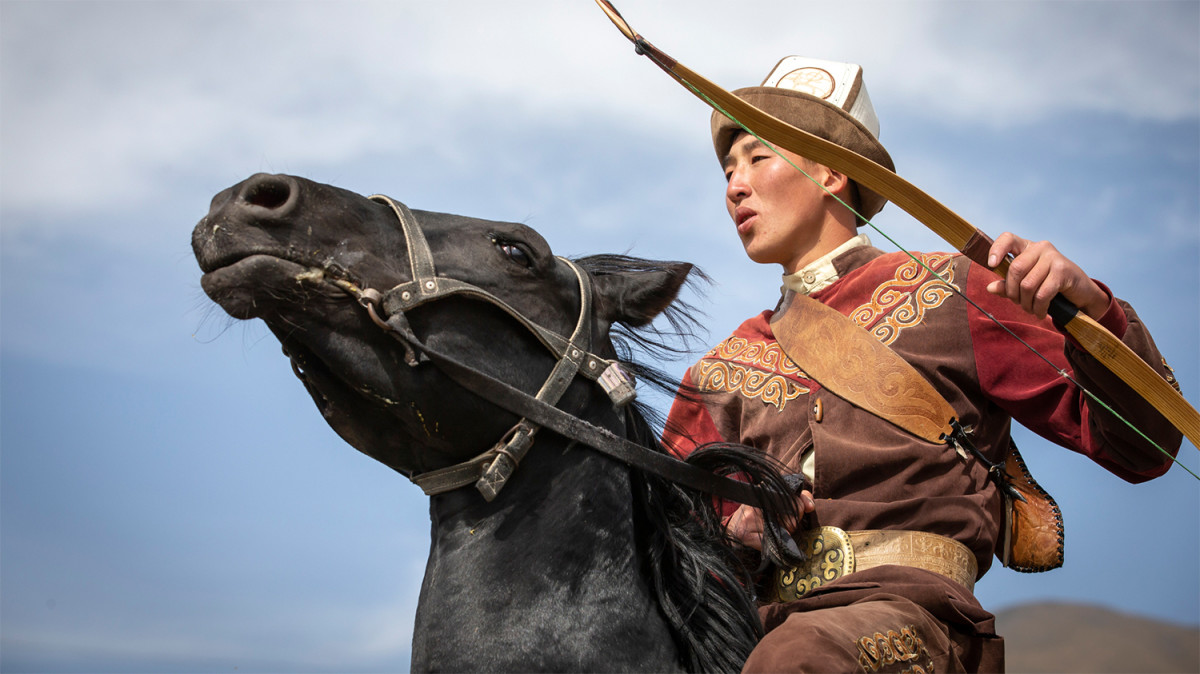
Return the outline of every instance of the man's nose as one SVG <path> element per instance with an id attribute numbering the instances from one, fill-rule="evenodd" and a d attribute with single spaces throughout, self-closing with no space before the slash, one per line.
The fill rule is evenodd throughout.
<path id="1" fill-rule="evenodd" d="M 727 184 L 726 193 L 726 198 L 730 201 L 735 203 L 743 199 L 750 194 L 750 187 L 744 176 L 743 172 L 735 168 L 730 174 Z"/>

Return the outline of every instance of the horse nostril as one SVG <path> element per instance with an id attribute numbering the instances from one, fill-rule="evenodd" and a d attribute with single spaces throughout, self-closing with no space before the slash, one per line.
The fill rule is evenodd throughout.
<path id="1" fill-rule="evenodd" d="M 285 206 L 293 195 L 294 184 L 284 176 L 259 175 L 247 182 L 241 194 L 241 200 L 250 205 L 272 210 L 276 210 Z"/>

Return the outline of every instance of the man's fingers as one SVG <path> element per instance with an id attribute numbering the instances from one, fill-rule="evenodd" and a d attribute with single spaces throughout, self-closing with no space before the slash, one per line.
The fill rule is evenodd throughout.
<path id="1" fill-rule="evenodd" d="M 761 550 L 762 530 L 762 519 L 758 510 L 743 504 L 731 517 L 727 529 L 728 533 L 743 544 L 754 549 Z"/>
<path id="2" fill-rule="evenodd" d="M 800 501 L 800 510 L 802 515 L 815 511 L 816 504 L 812 492 L 808 490 L 805 490 L 801 492 L 799 499 Z"/>
<path id="3" fill-rule="evenodd" d="M 1021 278 L 1017 286 L 1018 297 L 1016 301 L 1028 312 L 1040 319 L 1044 317 L 1051 298 L 1057 294 L 1057 288 L 1052 284 L 1053 261 L 1045 256 L 1036 258 L 1033 265 Z"/>
<path id="4" fill-rule="evenodd" d="M 1010 232 L 1004 232 L 995 239 L 989 250 L 988 262 L 988 266 L 993 268 L 1001 262 L 1007 255 L 1011 254 L 1017 256 L 1028 247 L 1029 241 L 1021 238 Z"/>

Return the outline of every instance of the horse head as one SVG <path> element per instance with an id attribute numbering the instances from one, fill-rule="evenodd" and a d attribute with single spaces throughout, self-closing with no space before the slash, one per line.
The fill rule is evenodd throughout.
<path id="1" fill-rule="evenodd" d="M 451 293 L 397 314 L 420 342 L 527 393 L 537 392 L 557 362 L 537 333 L 513 315 L 564 339 L 587 318 L 585 341 L 601 358 L 615 358 L 607 332 L 615 321 L 636 327 L 647 323 L 672 302 L 692 265 L 669 262 L 655 268 L 586 274 L 592 300 L 585 304 L 578 266 L 555 256 L 543 237 L 525 225 L 407 209 L 385 198 L 374 199 L 298 177 L 258 174 L 215 195 L 209 213 L 195 226 L 192 238 L 205 292 L 234 318 L 261 318 L 276 335 L 327 422 L 352 446 L 408 476 L 454 464 L 487 448 L 518 419 L 447 378 L 438 368 L 415 363 L 412 346 L 394 338 L 363 306 L 361 290 L 385 291 L 414 282 L 413 241 L 402 221 L 405 212 L 429 248 L 436 279 L 453 279 L 483 292 Z M 577 381 L 566 390 L 559 407 L 575 411 L 598 400 L 594 383 Z M 489 295 L 500 303 L 480 300 Z M 591 316 L 580 316 L 583 305 Z"/>

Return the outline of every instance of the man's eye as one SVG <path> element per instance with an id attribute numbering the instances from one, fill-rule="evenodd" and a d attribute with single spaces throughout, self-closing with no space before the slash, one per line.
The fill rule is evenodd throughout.
<path id="1" fill-rule="evenodd" d="M 532 266 L 532 259 L 528 252 L 520 246 L 511 242 L 496 241 L 495 244 L 499 250 L 514 262 L 528 268 Z"/>

